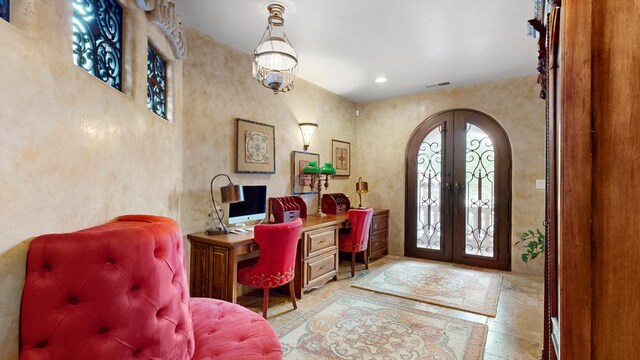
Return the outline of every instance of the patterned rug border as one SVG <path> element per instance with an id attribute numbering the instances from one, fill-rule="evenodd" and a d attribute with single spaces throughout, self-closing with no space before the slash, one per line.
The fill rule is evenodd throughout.
<path id="1" fill-rule="evenodd" d="M 504 278 L 502 274 L 469 268 L 461 267 L 457 267 L 453 265 L 442 263 L 436 263 L 420 259 L 406 258 L 400 258 L 398 261 L 387 263 L 376 269 L 350 286 L 382 294 L 386 294 L 406 299 L 435 305 L 495 318 L 497 313 L 497 308 L 501 289 Z M 492 287 L 492 292 L 486 297 L 489 299 L 491 310 L 482 311 L 436 299 L 422 298 L 408 294 L 390 290 L 381 289 L 366 284 L 372 279 L 384 272 L 388 268 L 403 262 L 411 262 L 441 266 L 460 271 L 474 271 L 494 275 L 498 278 L 496 287 Z"/>
<path id="2" fill-rule="evenodd" d="M 480 355 L 479 359 L 483 359 L 489 329 L 488 325 L 468 320 L 461 319 L 407 306 L 403 304 L 387 300 L 369 297 L 344 291 L 339 290 L 334 292 L 326 298 L 303 313 L 297 316 L 277 329 L 276 332 L 280 338 L 290 333 L 328 307 L 334 302 L 338 300 L 342 297 L 349 297 L 383 306 L 385 306 L 412 313 L 418 313 L 425 316 L 457 323 L 463 323 L 470 324 L 472 330 L 465 346 L 467 350 L 463 359 L 472 359 L 469 353 L 476 353 Z"/>

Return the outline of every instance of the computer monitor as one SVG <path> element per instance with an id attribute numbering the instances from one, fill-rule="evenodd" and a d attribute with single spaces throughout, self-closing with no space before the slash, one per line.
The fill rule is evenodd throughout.
<path id="1" fill-rule="evenodd" d="M 266 217 L 267 185 L 247 185 L 243 187 L 244 201 L 229 204 L 229 224 L 243 224 L 249 221 L 263 220 Z"/>

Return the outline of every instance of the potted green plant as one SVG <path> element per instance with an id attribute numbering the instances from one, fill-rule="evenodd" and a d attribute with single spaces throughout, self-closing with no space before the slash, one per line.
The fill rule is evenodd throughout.
<path id="1" fill-rule="evenodd" d="M 515 243 L 514 247 L 522 243 L 524 248 L 527 251 L 521 255 L 521 259 L 525 264 L 529 261 L 534 259 L 544 253 L 545 249 L 545 235 L 538 229 L 534 230 L 529 230 L 524 232 L 520 234 L 520 240 Z"/>

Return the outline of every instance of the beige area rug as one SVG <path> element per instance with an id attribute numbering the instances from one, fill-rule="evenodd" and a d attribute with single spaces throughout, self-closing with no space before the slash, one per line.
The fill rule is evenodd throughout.
<path id="1" fill-rule="evenodd" d="M 502 280 L 502 274 L 457 268 L 450 265 L 408 260 L 401 260 L 383 266 L 351 286 L 382 293 L 393 295 L 409 299 L 453 308 L 488 316 L 495 317 Z"/>
<path id="2" fill-rule="evenodd" d="M 459 359 L 482 359 L 488 329 L 487 325 L 456 319 L 409 307 L 389 298 L 392 302 L 344 292 L 336 291 L 310 310 L 297 316 L 277 330 L 286 359 L 405 359 L 409 360 L 428 359 L 448 360 Z"/>

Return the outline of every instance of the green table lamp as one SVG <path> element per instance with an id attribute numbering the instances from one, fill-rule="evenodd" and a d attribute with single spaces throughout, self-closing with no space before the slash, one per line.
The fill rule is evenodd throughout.
<path id="1" fill-rule="evenodd" d="M 322 211 L 322 199 L 321 194 L 322 184 L 321 175 L 325 175 L 325 189 L 328 189 L 329 184 L 329 175 L 335 175 L 336 171 L 332 163 L 325 163 L 322 168 L 317 165 L 317 161 L 310 161 L 307 166 L 303 167 L 303 173 L 312 175 L 311 186 L 312 190 L 315 185 L 316 180 L 317 181 L 318 199 L 318 210 L 317 212 L 319 216 L 327 216 Z"/>

